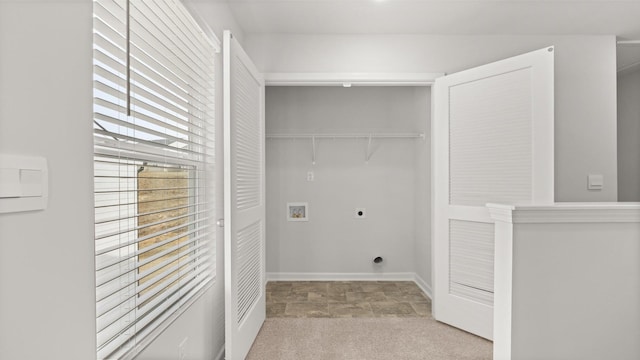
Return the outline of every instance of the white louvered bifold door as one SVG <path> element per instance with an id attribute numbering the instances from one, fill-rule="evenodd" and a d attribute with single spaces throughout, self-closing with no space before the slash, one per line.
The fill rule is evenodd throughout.
<path id="1" fill-rule="evenodd" d="M 488 339 L 493 339 L 494 239 L 494 226 L 485 204 L 490 203 L 550 203 L 554 201 L 553 122 L 553 60 L 553 48 L 550 47 L 437 79 L 435 85 L 435 115 L 433 125 L 434 157 L 434 315 L 436 319 Z"/>
<path id="2" fill-rule="evenodd" d="M 264 183 L 265 167 L 264 142 L 264 80 L 232 34 L 227 31 L 224 37 L 224 72 L 225 190 L 225 298 L 226 329 L 225 350 L 226 359 L 240 360 L 245 358 L 266 316 L 265 303 L 265 205 Z"/>

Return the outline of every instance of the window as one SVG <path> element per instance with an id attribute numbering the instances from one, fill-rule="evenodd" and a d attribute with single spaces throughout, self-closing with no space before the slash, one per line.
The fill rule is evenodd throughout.
<path id="1" fill-rule="evenodd" d="M 213 131 L 214 59 L 219 44 L 205 35 L 179 0 L 94 0 L 94 171 L 97 349 L 98 359 L 121 359 L 133 357 L 207 289 L 215 275 L 213 193 L 214 135 Z"/>

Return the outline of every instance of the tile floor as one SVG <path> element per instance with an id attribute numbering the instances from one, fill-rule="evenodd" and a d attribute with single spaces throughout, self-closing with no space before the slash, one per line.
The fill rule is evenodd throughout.
<path id="1" fill-rule="evenodd" d="M 321 318 L 366 317 L 424 317 L 431 316 L 431 301 L 413 282 L 377 281 L 332 282 L 318 281 L 306 282 L 288 281 L 267 282 L 266 303 L 267 318 Z"/>

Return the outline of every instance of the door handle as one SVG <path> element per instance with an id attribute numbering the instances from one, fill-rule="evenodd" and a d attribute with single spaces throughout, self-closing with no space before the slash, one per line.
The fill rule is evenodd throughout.
<path id="1" fill-rule="evenodd" d="M 216 223 L 217 226 L 221 228 L 224 228 L 224 219 L 218 219 Z"/>

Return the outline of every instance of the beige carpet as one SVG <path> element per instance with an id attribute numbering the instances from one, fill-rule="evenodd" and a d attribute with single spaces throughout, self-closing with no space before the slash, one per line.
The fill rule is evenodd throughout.
<path id="1" fill-rule="evenodd" d="M 486 340 L 435 321 L 430 317 L 425 318 L 338 318 L 334 319 L 318 318 L 271 318 L 266 320 L 249 353 L 247 360 L 401 360 L 490 360 L 492 356 L 492 343 Z"/>

